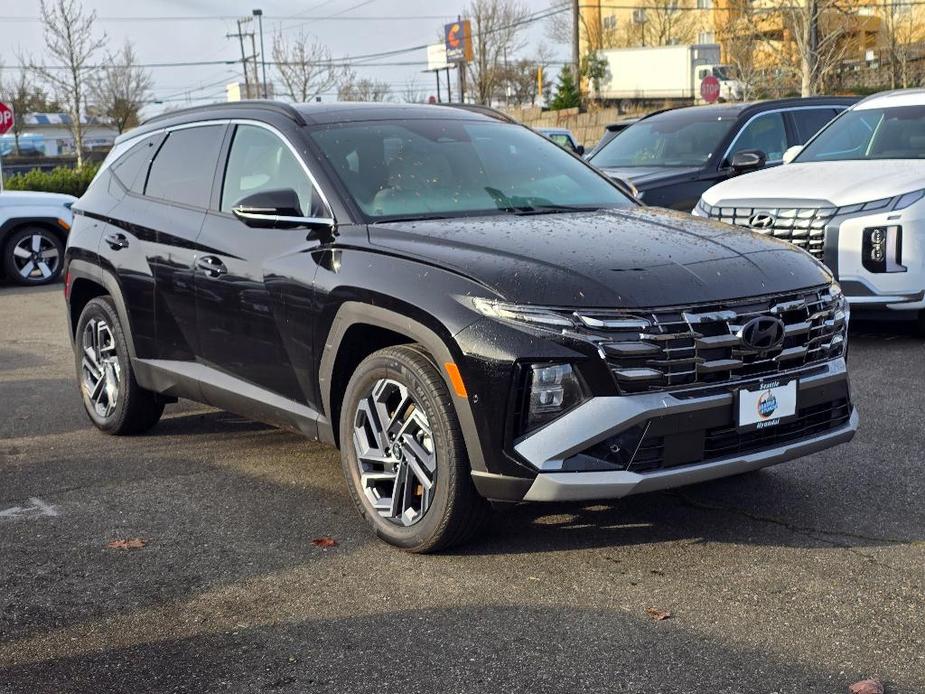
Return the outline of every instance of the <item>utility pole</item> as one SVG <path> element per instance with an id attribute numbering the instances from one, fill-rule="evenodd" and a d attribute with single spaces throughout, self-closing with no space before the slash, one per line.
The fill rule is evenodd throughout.
<path id="1" fill-rule="evenodd" d="M 466 99 L 466 69 L 467 65 L 465 59 L 457 63 L 458 71 L 458 81 L 459 85 L 458 89 L 459 93 L 459 103 L 465 103 Z M 457 21 L 462 21 L 461 15 L 457 15 Z"/>
<path id="2" fill-rule="evenodd" d="M 581 91 L 580 58 L 580 11 L 579 0 L 572 0 L 572 6 L 571 10 L 572 16 L 572 57 L 575 81 L 580 103 Z"/>
<path id="3" fill-rule="evenodd" d="M 226 34 L 226 38 L 238 38 L 241 52 L 241 59 L 244 76 L 245 88 L 245 93 L 249 99 L 250 91 L 250 86 L 248 58 L 245 53 L 244 38 L 247 34 L 242 31 L 242 22 L 248 22 L 252 20 L 248 19 L 244 20 L 238 19 L 237 24 L 238 30 L 236 34 Z M 253 39 L 253 32 L 250 32 L 250 35 Z"/>
<path id="4" fill-rule="evenodd" d="M 253 9 L 252 14 L 258 18 L 260 38 L 260 57 L 262 70 L 263 92 L 263 98 L 268 100 L 268 90 L 266 74 L 266 65 L 264 47 L 264 39 L 262 23 L 262 18 L 263 14 L 262 9 Z"/>

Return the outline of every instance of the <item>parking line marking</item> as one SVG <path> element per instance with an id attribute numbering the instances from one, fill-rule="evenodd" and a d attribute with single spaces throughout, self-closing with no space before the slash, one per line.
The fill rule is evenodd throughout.
<path id="1" fill-rule="evenodd" d="M 55 517 L 59 515 L 57 508 L 53 505 L 47 503 L 36 497 L 30 497 L 28 501 L 33 505 L 24 507 L 16 506 L 0 511 L 0 518 L 10 518 L 15 519 L 27 517 L 35 517 L 46 516 Z"/>

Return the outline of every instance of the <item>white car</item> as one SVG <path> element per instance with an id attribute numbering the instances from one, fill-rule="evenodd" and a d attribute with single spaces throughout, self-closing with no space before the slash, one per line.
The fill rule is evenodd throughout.
<path id="1" fill-rule="evenodd" d="M 51 193 L 16 191 L 2 191 L 0 195 L 0 276 L 17 283 L 27 285 L 38 285 L 53 282 L 60 276 L 64 257 L 64 249 L 72 221 L 71 205 L 78 199 L 69 195 Z"/>
<path id="2" fill-rule="evenodd" d="M 729 179 L 707 190 L 692 213 L 742 226 L 792 242 L 825 263 L 836 276 L 853 310 L 863 310 L 867 315 L 917 318 L 925 331 L 925 89 L 886 92 L 866 98 L 841 114 L 802 147 L 792 147 L 784 154 L 784 165 Z"/>

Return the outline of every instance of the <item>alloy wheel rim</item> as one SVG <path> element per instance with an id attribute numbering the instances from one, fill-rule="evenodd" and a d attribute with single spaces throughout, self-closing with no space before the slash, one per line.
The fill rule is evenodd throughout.
<path id="1" fill-rule="evenodd" d="M 406 386 L 392 379 L 379 379 L 357 406 L 354 418 L 353 440 L 359 469 L 361 489 L 368 502 L 381 517 L 397 525 L 410 526 L 420 521 L 431 506 L 437 480 L 436 457 L 431 426 L 425 413 L 415 400 Z"/>
<path id="2" fill-rule="evenodd" d="M 50 239 L 40 233 L 33 233 L 32 235 L 24 237 L 13 247 L 13 261 L 16 270 L 23 279 L 32 280 L 41 280 L 50 278 L 56 272 L 60 259 L 58 250 Z"/>
<path id="3" fill-rule="evenodd" d="M 121 370 L 114 338 L 110 327 L 106 321 L 101 319 L 91 319 L 84 328 L 81 345 L 83 353 L 81 364 L 83 392 L 88 402 L 98 416 L 105 419 L 112 415 L 117 406 L 121 383 Z"/>

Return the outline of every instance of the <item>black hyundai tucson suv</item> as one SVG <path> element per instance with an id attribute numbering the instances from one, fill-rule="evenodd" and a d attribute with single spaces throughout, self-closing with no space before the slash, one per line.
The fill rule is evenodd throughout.
<path id="1" fill-rule="evenodd" d="M 798 248 L 742 229 L 642 207 L 586 163 L 526 128 L 457 109 L 417 106 L 240 102 L 165 114 L 120 137 L 88 191 L 78 202 L 66 253 L 66 292 L 78 377 L 86 410 L 97 428 L 112 434 L 140 433 L 156 424 L 166 403 L 188 397 L 339 446 L 348 486 L 358 509 L 382 540 L 416 552 L 432 551 L 462 541 L 476 531 L 493 502 L 609 499 L 736 474 L 802 456 L 852 439 L 858 420 L 850 399 L 845 357 L 848 307 L 826 267 Z"/>

